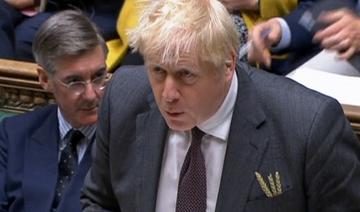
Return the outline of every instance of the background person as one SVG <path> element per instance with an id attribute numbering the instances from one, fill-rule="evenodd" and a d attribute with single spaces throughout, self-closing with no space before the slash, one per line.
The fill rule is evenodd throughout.
<path id="1" fill-rule="evenodd" d="M 59 0 L 46 0 L 46 6 L 43 11 L 36 11 L 36 9 L 31 9 L 34 11 L 28 14 L 28 8 L 38 7 L 40 3 L 40 0 L 0 0 L 0 38 L 3 37 L 6 42 L 2 42 L 0 50 L 0 57 L 2 58 L 11 59 L 34 62 L 34 57 L 32 51 L 32 44 L 36 33 L 41 24 L 51 16 L 57 12 L 67 9 L 77 9 L 82 11 L 89 16 L 92 21 L 98 26 L 105 40 L 119 38 L 116 29 L 116 21 L 123 1 L 113 0 Z"/>
<path id="2" fill-rule="evenodd" d="M 91 164 L 90 150 L 94 139 L 99 104 L 107 77 L 105 59 L 107 51 L 105 42 L 94 24 L 83 14 L 77 11 L 65 11 L 57 14 L 48 19 L 41 27 L 36 35 L 33 48 L 35 57 L 38 64 L 39 81 L 42 87 L 53 94 L 57 104 L 38 109 L 32 112 L 4 119 L 0 124 L 0 211 L 18 212 L 25 211 L 47 212 L 52 211 L 59 211 L 70 212 L 81 211 L 80 202 L 80 191 L 86 174 Z"/>
<path id="3" fill-rule="evenodd" d="M 288 15 L 282 18 L 274 18 L 255 26 L 252 31 L 251 39 L 253 43 L 253 48 L 250 48 L 248 58 L 250 62 L 262 64 L 266 68 L 277 74 L 287 74 L 298 66 L 305 62 L 321 50 L 321 48 L 336 50 L 341 46 L 343 50 L 340 56 L 341 59 L 349 58 L 350 53 L 355 50 L 355 42 L 349 42 L 349 38 L 355 38 L 358 30 L 354 30 L 356 25 L 355 16 L 350 10 L 340 10 L 334 13 L 332 12 L 324 13 L 314 20 L 320 23 L 330 25 L 323 30 L 315 31 L 309 28 L 315 23 L 304 21 L 309 18 L 304 17 L 304 12 L 318 6 L 318 4 L 330 4 L 330 8 L 339 8 L 343 5 L 355 5 L 356 0 L 345 0 L 333 6 L 333 2 L 318 0 L 312 3 L 308 2 L 300 6 Z M 268 51 L 273 52 L 289 53 L 288 60 L 280 60 L 272 59 Z M 271 33 L 267 36 L 262 36 L 262 32 L 270 29 Z M 334 46 L 334 41 L 339 42 L 336 48 Z M 333 41 L 330 47 L 329 39 Z M 344 40 L 340 44 L 340 39 Z M 336 28 L 336 33 L 333 29 Z M 317 45 L 322 43 L 322 46 Z M 346 57 L 341 56 L 346 54 Z M 351 25 L 346 23 L 353 23 Z M 318 32 L 319 34 L 314 34 Z"/>

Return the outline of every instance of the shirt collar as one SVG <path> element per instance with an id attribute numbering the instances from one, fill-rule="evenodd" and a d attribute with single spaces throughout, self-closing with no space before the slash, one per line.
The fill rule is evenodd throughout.
<path id="1" fill-rule="evenodd" d="M 57 114 L 59 123 L 59 127 L 60 137 L 62 141 L 64 138 L 71 129 L 73 129 L 73 128 L 70 123 L 67 121 L 66 121 L 59 108 L 58 107 Z M 86 136 L 88 140 L 91 140 L 95 133 L 96 129 L 96 125 L 94 124 L 89 126 L 78 128 L 74 128 L 75 129 L 80 131 Z"/>
<path id="2" fill-rule="evenodd" d="M 237 95 L 238 87 L 238 82 L 236 72 L 234 72 L 229 90 L 227 95 L 224 101 L 220 107 L 214 115 L 213 115 L 207 120 L 199 124 L 198 127 L 200 129 L 207 134 L 208 134 L 221 139 L 221 140 L 226 141 L 230 130 L 230 126 L 234 107 Z"/>

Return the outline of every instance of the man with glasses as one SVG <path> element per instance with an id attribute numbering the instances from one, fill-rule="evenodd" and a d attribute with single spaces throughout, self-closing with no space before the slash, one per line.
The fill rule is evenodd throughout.
<path id="1" fill-rule="evenodd" d="M 64 11 L 53 16 L 42 25 L 35 38 L 33 50 L 38 66 L 39 81 L 43 88 L 53 94 L 57 104 L 38 109 L 29 113 L 5 119 L 0 123 L 0 211 L 34 211 L 38 212 L 55 211 L 81 211 L 80 202 L 80 193 L 84 178 L 91 164 L 90 151 L 94 138 L 99 103 L 108 79 L 105 62 L 107 51 L 105 43 L 94 24 L 85 16 L 77 11 Z"/>

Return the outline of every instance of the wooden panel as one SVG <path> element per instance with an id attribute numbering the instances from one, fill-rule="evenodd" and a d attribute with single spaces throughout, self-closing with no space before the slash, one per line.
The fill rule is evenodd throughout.
<path id="1" fill-rule="evenodd" d="M 11 60 L 0 59 L 0 108 L 2 111 L 14 113 L 20 113 L 33 110 L 34 108 L 52 103 L 54 103 L 54 98 L 51 94 L 43 90 L 39 83 L 37 79 L 37 65 L 33 63 L 15 61 Z"/>
<path id="2" fill-rule="evenodd" d="M 349 120 L 353 129 L 357 135 L 360 141 L 360 106 L 344 105 L 342 105 L 345 114 Z"/>
<path id="3" fill-rule="evenodd" d="M 36 71 L 37 65 L 34 63 L 25 62 L 10 60 L 0 59 L 0 70 L 1 76 L 17 77 L 21 79 L 29 79 L 36 80 L 37 78 L 37 69 Z"/>

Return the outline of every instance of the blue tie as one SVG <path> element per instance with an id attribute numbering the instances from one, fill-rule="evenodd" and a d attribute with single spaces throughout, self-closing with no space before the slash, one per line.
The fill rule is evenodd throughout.
<path id="1" fill-rule="evenodd" d="M 55 191 L 55 195 L 53 204 L 52 208 L 55 209 L 58 207 L 59 203 L 61 200 L 62 196 L 76 171 L 78 162 L 78 158 L 76 148 L 76 146 L 80 140 L 84 138 L 84 136 L 80 131 L 71 129 L 69 132 L 69 140 L 64 148 L 61 152 L 60 159 L 58 166 L 58 177 Z"/>

